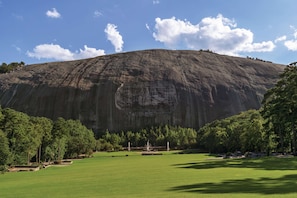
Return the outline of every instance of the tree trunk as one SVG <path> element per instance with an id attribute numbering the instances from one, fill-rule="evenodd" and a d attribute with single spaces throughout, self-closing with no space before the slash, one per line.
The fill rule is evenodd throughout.
<path id="1" fill-rule="evenodd" d="M 38 162 L 40 165 L 41 159 L 41 146 L 40 144 L 39 151 L 38 158 Z"/>
<path id="2" fill-rule="evenodd" d="M 36 157 L 35 162 L 38 163 L 39 153 L 38 148 L 36 151 Z"/>
<path id="3" fill-rule="evenodd" d="M 292 136 L 293 134 L 292 141 L 292 145 L 293 149 L 292 147 L 293 150 L 292 151 L 294 156 L 296 156 L 296 133 L 295 124 L 293 120 L 292 123 L 292 127 L 291 125 L 292 129 L 292 134 L 293 132 Z"/>
<path id="4" fill-rule="evenodd" d="M 293 153 L 295 157 L 296 155 L 296 131 L 294 127 L 293 129 Z"/>
<path id="5" fill-rule="evenodd" d="M 27 165 L 30 165 L 30 161 L 29 156 L 30 158 L 29 150 L 27 153 Z"/>
<path id="6" fill-rule="evenodd" d="M 284 145 L 284 137 L 283 130 L 282 132 L 283 127 L 278 126 L 278 133 L 280 136 L 281 150 L 282 154 L 286 153 L 285 152 Z"/>

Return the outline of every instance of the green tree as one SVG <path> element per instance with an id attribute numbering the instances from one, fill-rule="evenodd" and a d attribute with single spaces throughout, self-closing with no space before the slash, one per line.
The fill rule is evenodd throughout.
<path id="1" fill-rule="evenodd" d="M 9 144 L 8 140 L 6 136 L 2 130 L 0 130 L 0 166 L 6 166 L 9 162 L 11 154 L 9 148 Z"/>
<path id="2" fill-rule="evenodd" d="M 296 156 L 296 131 L 297 109 L 297 67 L 294 65 L 288 65 L 285 69 L 281 75 L 279 80 L 274 87 L 267 91 L 265 95 L 262 103 L 263 107 L 261 111 L 262 116 L 266 119 L 266 123 L 264 126 L 268 134 L 272 135 L 276 135 L 280 138 L 281 146 L 283 151 L 285 150 L 284 148 L 286 137 L 290 137 L 292 151 Z M 269 136 L 266 138 L 269 139 Z"/>
<path id="3" fill-rule="evenodd" d="M 203 148 L 210 152 L 233 152 L 241 150 L 242 151 L 262 151 L 266 147 L 265 140 L 265 132 L 262 125 L 263 119 L 260 114 L 258 110 L 250 110 L 221 120 L 217 120 L 213 122 L 207 124 L 198 131 L 198 144 Z"/>
<path id="4" fill-rule="evenodd" d="M 51 158 L 51 160 L 53 159 L 59 161 L 60 161 L 63 159 L 66 152 L 67 140 L 68 142 L 69 134 L 69 128 L 67 124 L 67 121 L 63 118 L 59 117 L 54 123 L 53 125 L 52 134 L 52 141 L 50 145 L 51 146 L 47 148 L 46 151 Z"/>
<path id="5" fill-rule="evenodd" d="M 108 143 L 105 139 L 101 138 L 97 140 L 96 143 L 96 150 L 99 151 L 111 151 L 113 150 L 113 146 L 109 141 Z"/>
<path id="6" fill-rule="evenodd" d="M 169 141 L 171 146 L 172 147 L 176 147 L 180 145 L 180 141 L 178 137 L 178 133 L 174 128 L 167 125 L 165 125 L 164 128 L 165 137 L 166 141 Z"/>
<path id="7" fill-rule="evenodd" d="M 240 136 L 241 150 L 242 151 L 244 152 L 249 151 L 263 152 L 265 150 L 265 146 L 266 148 L 264 137 L 265 139 L 265 134 L 263 129 L 262 120 L 260 117 L 254 117 L 256 118 L 251 117 L 249 120 L 244 123 L 243 130 Z"/>
<path id="8" fill-rule="evenodd" d="M 81 154 L 83 154 L 90 155 L 95 147 L 95 142 L 94 133 L 83 125 L 81 123 L 79 120 L 67 120 L 67 126 L 69 130 L 69 134 L 67 142 L 67 146 L 66 157 L 73 158 L 73 157 L 77 157 Z"/>
<path id="9" fill-rule="evenodd" d="M 46 160 L 46 147 L 50 146 L 52 139 L 52 132 L 53 124 L 52 120 L 49 119 L 44 117 L 31 117 L 30 120 L 31 121 L 33 125 L 33 129 L 35 133 L 37 138 L 36 140 L 39 146 L 37 151 L 36 152 L 36 161 L 40 163 L 41 160 Z"/>
<path id="10" fill-rule="evenodd" d="M 32 153 L 36 150 L 34 143 L 36 139 L 33 134 L 33 129 L 32 124 L 30 121 L 30 117 L 26 114 L 19 112 L 16 111 L 12 109 L 7 108 L 2 111 L 4 116 L 4 118 L 2 121 L 2 129 L 3 131 L 6 135 L 9 141 L 9 145 L 10 151 L 12 155 L 12 164 L 23 164 L 28 163 L 28 162 L 31 158 Z"/>

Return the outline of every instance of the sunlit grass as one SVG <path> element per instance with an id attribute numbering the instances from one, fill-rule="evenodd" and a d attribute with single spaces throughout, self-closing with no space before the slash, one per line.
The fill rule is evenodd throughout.
<path id="1" fill-rule="evenodd" d="M 96 153 L 93 158 L 79 160 L 75 160 L 72 165 L 64 167 L 52 167 L 35 172 L 30 172 L 8 173 L 0 176 L 0 197 L 117 197 L 256 197 L 297 197 L 297 160 L 293 158 L 282 159 L 276 158 L 250 159 L 223 160 L 219 160 L 204 154 L 177 154 L 173 152 L 166 152 L 162 155 L 152 156 L 143 156 L 138 152 L 111 152 L 109 153 Z"/>

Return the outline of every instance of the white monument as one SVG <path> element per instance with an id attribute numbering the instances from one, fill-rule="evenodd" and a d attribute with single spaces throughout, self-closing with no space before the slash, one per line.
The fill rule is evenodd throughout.
<path id="1" fill-rule="evenodd" d="M 150 150 L 149 140 L 148 139 L 146 147 L 146 151 L 149 152 Z"/>

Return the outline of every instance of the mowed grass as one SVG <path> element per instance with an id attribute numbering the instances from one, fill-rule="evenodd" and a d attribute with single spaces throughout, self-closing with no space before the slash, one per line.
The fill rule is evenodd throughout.
<path id="1" fill-rule="evenodd" d="M 79 160 L 75 160 L 72 165 L 63 167 L 52 167 L 35 172 L 30 172 L 8 173 L 0 175 L 0 198 L 10 197 L 14 198 L 19 197 L 23 198 L 28 197 L 60 197 L 120 197 L 163 197 L 234 197 L 297 197 L 297 159 L 293 158 L 274 158 L 224 160 L 214 159 L 210 156 L 203 154 L 175 154 L 171 152 L 158 156 L 141 156 L 140 153 L 132 152 L 119 152 L 115 153 L 96 153 L 93 158 Z"/>

